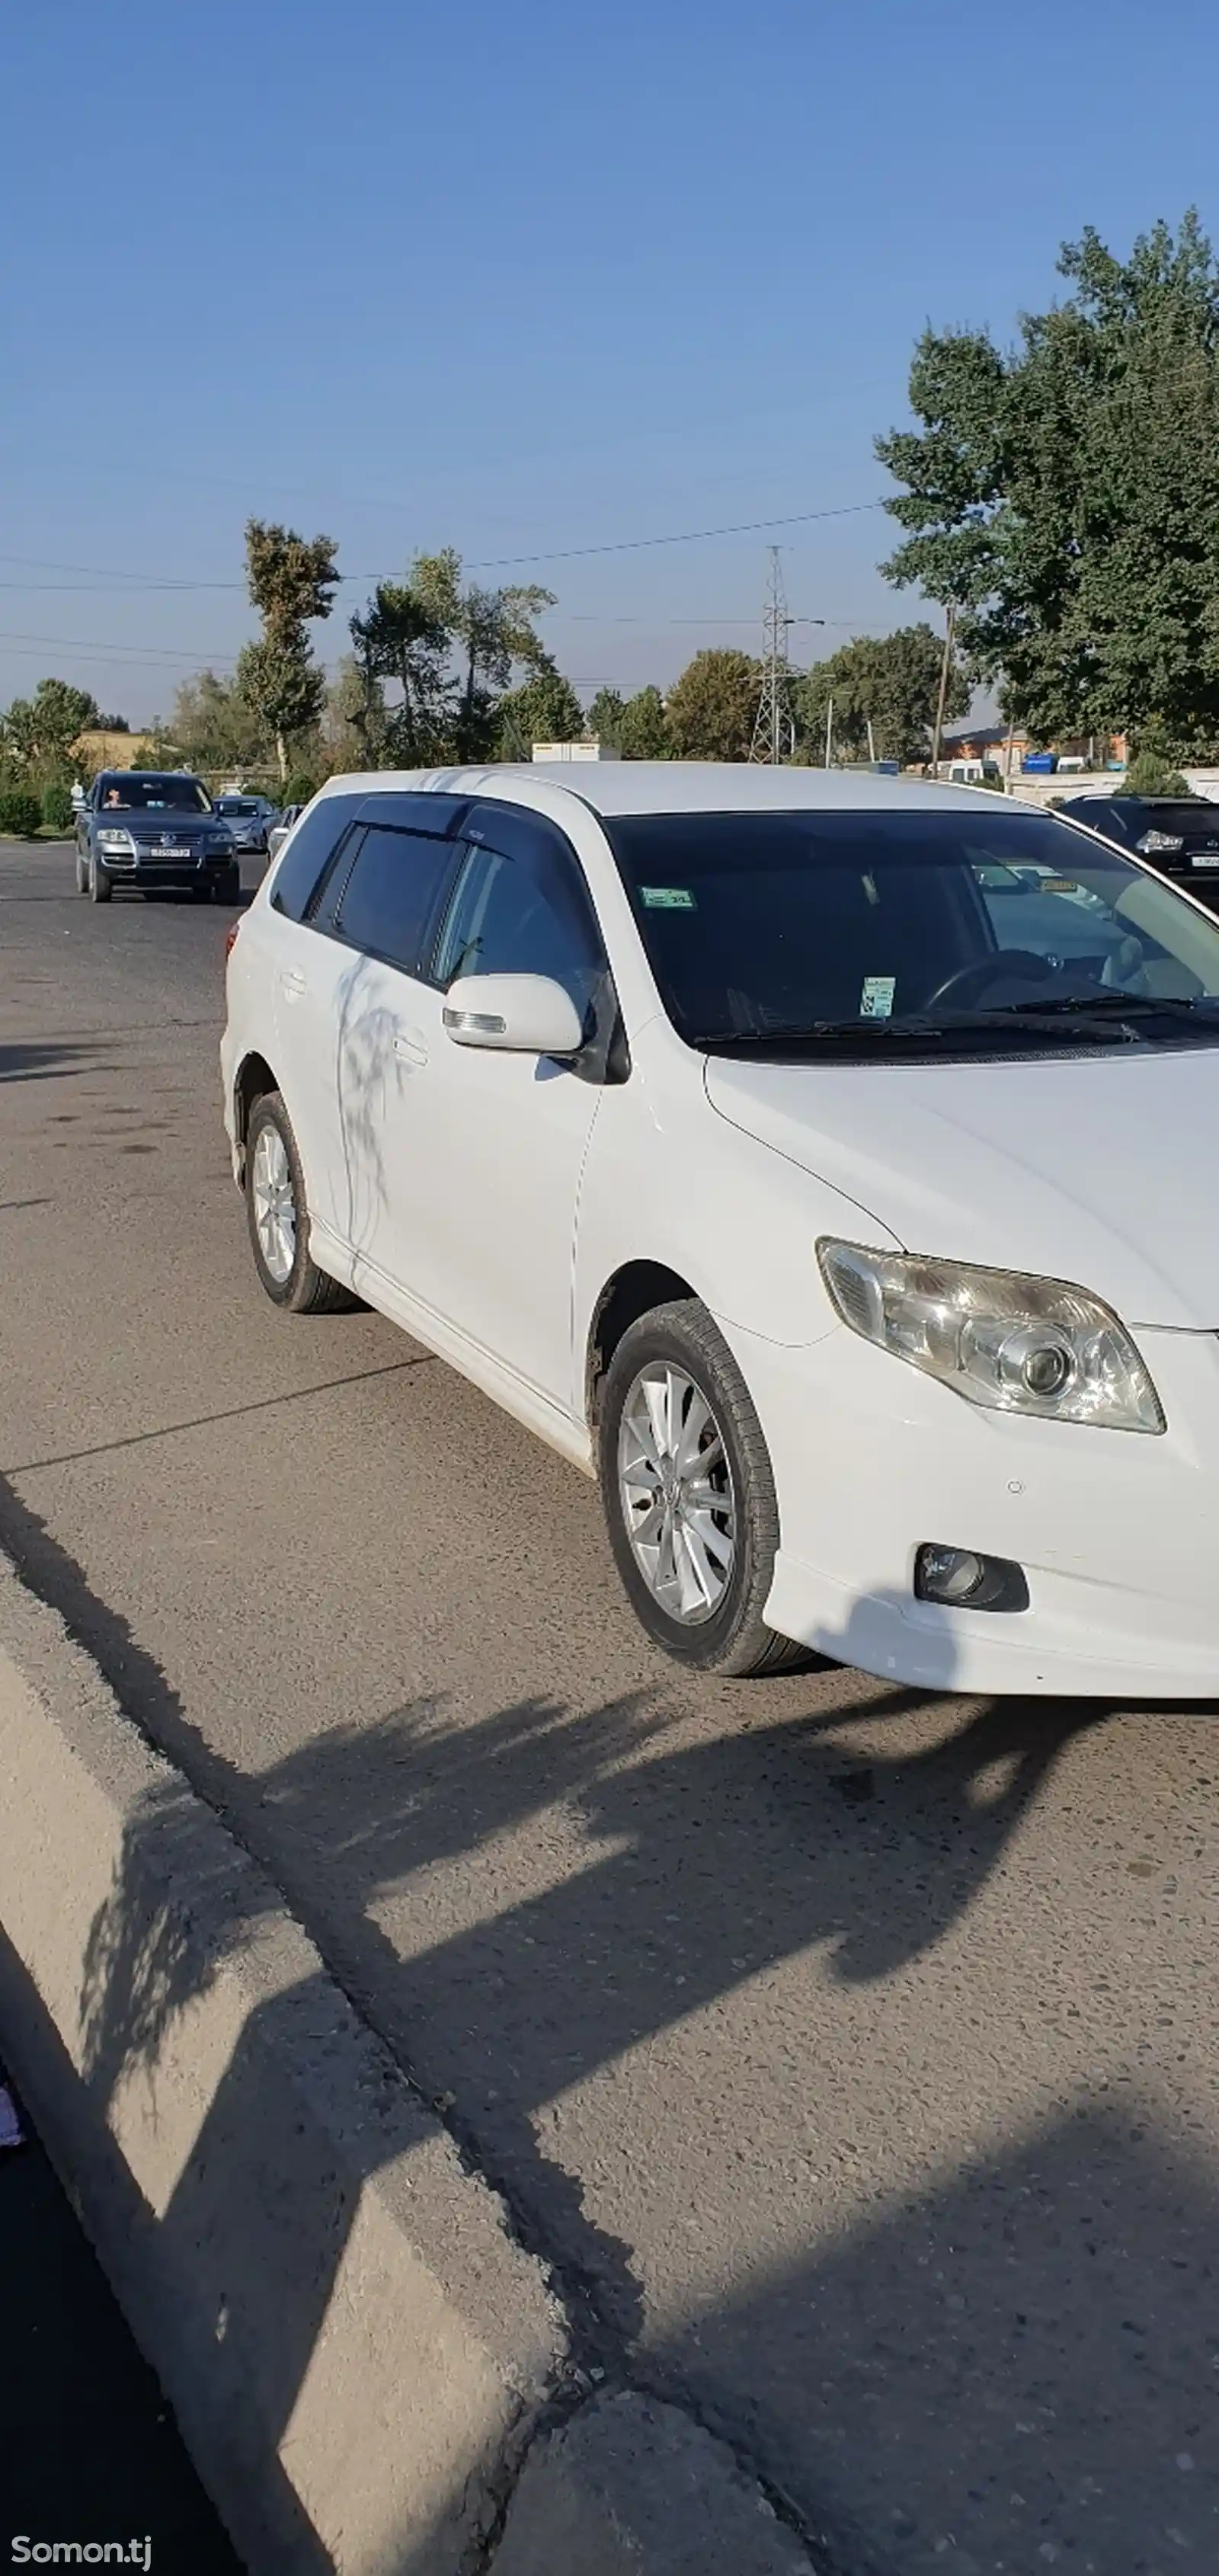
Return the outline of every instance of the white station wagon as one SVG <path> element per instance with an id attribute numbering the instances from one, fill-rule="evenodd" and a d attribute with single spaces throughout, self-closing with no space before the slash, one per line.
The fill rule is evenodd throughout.
<path id="1" fill-rule="evenodd" d="M 1219 926 L 1195 903 L 1083 828 L 981 791 L 798 769 L 594 763 L 335 778 L 298 820 L 232 939 L 222 1063 L 226 1123 L 262 1286 L 296 1314 L 361 1299 L 384 1312 L 595 1478 L 623 1584 L 645 1628 L 676 1658 L 724 1674 L 758 1673 L 809 1649 L 910 1683 L 962 1689 L 1211 1696 L 1219 1688 Z"/>

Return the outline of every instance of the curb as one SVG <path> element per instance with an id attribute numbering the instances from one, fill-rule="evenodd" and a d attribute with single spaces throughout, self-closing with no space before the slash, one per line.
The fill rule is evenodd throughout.
<path id="1" fill-rule="evenodd" d="M 288 2576 L 664 2576 L 810 2576 L 815 2561 L 726 2445 L 677 2407 L 629 2390 L 590 2396 L 542 2265 L 514 2239 L 509 2215 L 353 2008 L 274 1885 L 207 1803 L 126 1717 L 96 1664 L 0 1554 L 0 2025 L 14 2074 L 144 2352 L 158 2373 L 201 2477 L 247 2564 Z"/>
<path id="2" fill-rule="evenodd" d="M 460 2166 L 453 2144 L 352 2010 L 274 1888 L 177 1772 L 143 1743 L 91 1661 L 8 1568 L 0 1566 L 0 1878 L 7 1957 L 0 1967 L 0 2009 L 14 2072 L 236 2546 L 253 2568 L 382 2576 L 462 2576 L 477 2561 L 539 2412 L 565 2371 L 566 2331 L 537 2264 L 512 2241 L 497 2197 Z"/>

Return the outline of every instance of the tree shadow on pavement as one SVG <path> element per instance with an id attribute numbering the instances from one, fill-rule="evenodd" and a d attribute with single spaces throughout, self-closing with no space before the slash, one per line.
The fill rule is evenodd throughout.
<path id="1" fill-rule="evenodd" d="M 1064 1747 L 1098 1711 L 1038 1701 L 986 1705 L 925 1749 L 850 1755 L 839 1738 L 844 1722 L 908 1717 L 920 1694 L 881 1685 L 861 1702 L 853 1675 L 838 1693 L 830 1670 L 805 1714 L 757 1722 L 764 1693 L 747 1695 L 755 1721 L 735 1732 L 673 1743 L 673 1717 L 643 1693 L 580 1712 L 532 1701 L 459 1725 L 427 1703 L 370 1726 L 333 1729 L 250 1780 L 232 1776 L 224 1803 L 318 1941 L 328 1965 L 478 2169 L 506 2197 L 519 2238 L 551 2264 L 584 2361 L 617 2375 L 644 2339 L 645 2317 L 630 2246 L 593 2223 L 578 2178 L 545 2149 L 547 2105 L 582 2079 L 793 1954 L 819 1946 L 839 1980 L 875 1980 L 930 1948 L 967 1910 Z M 306 1987 L 262 2005 L 240 2041 L 162 2220 L 168 2256 L 184 2265 L 200 2230 L 224 2243 L 234 2303 L 226 2328 L 233 2369 L 244 2348 L 260 2353 L 259 2438 L 274 2451 L 287 2429 L 325 2314 L 356 2203 L 338 2198 L 322 2140 L 312 2220 L 268 2252 L 243 2242 L 244 2217 L 224 2189 L 227 2169 L 259 2148 L 268 2058 L 308 2030 L 315 2001 Z M 104 2100 L 137 2068 L 152 2068 L 194 1993 L 200 1947 L 162 1891 L 182 1889 L 231 1950 L 257 1937 L 257 1903 L 276 1904 L 277 1889 L 241 1868 L 200 1885 L 195 1803 L 175 1788 L 149 1798 L 133 1824 L 111 1896 L 95 1922 L 82 2001 L 89 2079 Z M 378 1922 L 386 1901 L 413 1879 L 560 1806 L 577 1815 L 588 1849 L 585 1866 L 402 1957 Z M 240 2309 L 247 2295 L 264 2317 L 260 2334 L 243 2333 Z M 744 1884 L 756 1891 L 747 1910 L 723 1897 Z"/>

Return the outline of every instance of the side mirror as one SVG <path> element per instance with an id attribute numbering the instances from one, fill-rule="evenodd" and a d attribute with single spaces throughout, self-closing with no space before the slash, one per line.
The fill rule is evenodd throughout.
<path id="1" fill-rule="evenodd" d="M 443 1023 L 455 1044 L 565 1058 L 578 1054 L 584 1042 L 583 1024 L 574 1003 L 562 986 L 550 978 L 523 973 L 458 977 L 448 989 L 443 1008 Z"/>

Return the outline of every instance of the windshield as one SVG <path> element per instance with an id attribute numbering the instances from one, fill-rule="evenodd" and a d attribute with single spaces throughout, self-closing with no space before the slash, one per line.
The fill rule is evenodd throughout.
<path id="1" fill-rule="evenodd" d="M 994 814 L 911 811 L 606 817 L 605 823 L 667 1012 L 681 1035 L 692 1045 L 776 1047 L 796 1038 L 873 1052 L 877 1042 L 966 1036 L 970 1053 L 1079 1041 L 1081 1019 L 1097 1044 L 1219 1040 L 1219 926 L 1150 874 L 1054 817 L 1001 809 Z"/>
<path id="2" fill-rule="evenodd" d="M 223 796 L 216 800 L 215 810 L 223 815 L 241 818 L 255 818 L 261 810 L 255 801 L 228 796 Z"/>
<path id="3" fill-rule="evenodd" d="M 187 775 L 128 774 L 124 776 L 108 777 L 102 784 L 99 796 L 99 811 L 157 811 L 206 812 L 212 810 L 207 796 L 199 781 Z"/>

